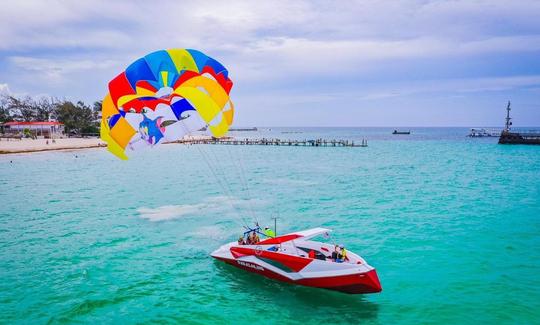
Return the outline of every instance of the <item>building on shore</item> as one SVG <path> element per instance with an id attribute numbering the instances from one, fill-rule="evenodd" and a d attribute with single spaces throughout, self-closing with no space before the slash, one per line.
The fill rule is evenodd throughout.
<path id="1" fill-rule="evenodd" d="M 29 130 L 32 135 L 37 137 L 52 138 L 57 138 L 63 136 L 64 132 L 64 124 L 59 122 L 53 121 L 22 122 L 13 121 L 11 122 L 7 122 L 1 125 L 3 133 L 10 135 L 24 134 L 25 130 Z"/>

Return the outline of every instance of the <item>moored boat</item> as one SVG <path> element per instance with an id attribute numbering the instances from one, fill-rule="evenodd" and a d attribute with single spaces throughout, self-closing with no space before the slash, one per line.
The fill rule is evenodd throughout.
<path id="1" fill-rule="evenodd" d="M 502 134 L 500 130 L 481 128 L 471 128 L 468 136 L 471 137 L 498 137 Z"/>
<path id="2" fill-rule="evenodd" d="M 336 259 L 334 255 L 335 245 L 310 240 L 319 235 L 328 234 L 331 230 L 323 228 L 316 228 L 307 230 L 291 233 L 273 238 L 267 238 L 253 245 L 244 245 L 233 242 L 224 245 L 211 253 L 212 257 L 244 270 L 265 276 L 269 278 L 289 283 L 338 291 L 352 294 L 373 293 L 381 292 L 382 288 L 376 270 L 357 254 L 347 251 L 345 260 Z"/>
<path id="3" fill-rule="evenodd" d="M 412 132 L 410 130 L 408 131 L 402 131 L 394 130 L 392 133 L 392 134 L 397 135 L 408 135 Z"/>

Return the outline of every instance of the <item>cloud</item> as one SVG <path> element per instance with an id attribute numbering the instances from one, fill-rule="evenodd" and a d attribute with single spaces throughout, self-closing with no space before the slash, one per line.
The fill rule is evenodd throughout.
<path id="1" fill-rule="evenodd" d="M 6 83 L 0 83 L 0 94 L 9 94 L 11 93 L 9 87 L 10 86 Z"/>
<path id="2" fill-rule="evenodd" d="M 540 75 L 525 75 L 523 76 L 511 76 L 505 77 L 456 79 L 438 80 L 426 80 L 414 83 L 408 82 L 405 84 L 396 85 L 392 88 L 370 92 L 359 96 L 356 99 L 369 100 L 406 96 L 417 94 L 449 93 L 460 94 L 484 92 L 491 92 L 511 90 L 521 88 L 532 88 L 540 86 Z"/>
<path id="3" fill-rule="evenodd" d="M 484 0 L 428 1 L 424 0 L 380 1 L 372 0 L 333 2 L 303 0 L 291 2 L 207 1 L 97 1 L 28 0 L 3 3 L 0 14 L 0 74 L 13 91 L 21 93 L 49 93 L 59 97 L 72 96 L 86 100 L 94 100 L 105 94 L 107 82 L 134 60 L 150 52 L 164 48 L 178 47 L 195 48 L 219 59 L 230 71 L 235 84 L 233 95 L 240 112 L 243 106 L 253 111 L 252 119 L 265 115 L 262 110 L 275 105 L 294 107 L 301 104 L 332 108 L 335 102 L 344 99 L 371 101 L 439 92 L 461 93 L 507 91 L 531 86 L 524 74 L 539 75 L 538 66 L 525 61 L 540 52 L 540 2 L 532 0 L 513 2 L 501 0 Z"/>
<path id="4" fill-rule="evenodd" d="M 371 86 L 360 89 L 355 88 L 347 89 L 329 89 L 324 92 L 318 90 L 310 92 L 282 91 L 269 98 L 263 94 L 248 94 L 243 97 L 250 107 L 258 103 L 263 103 L 270 107 L 285 107 L 297 105 L 329 105 L 339 103 L 355 103 L 360 106 L 362 102 L 369 102 L 387 99 L 419 95 L 430 95 L 445 94 L 453 96 L 471 95 L 475 93 L 510 91 L 518 89 L 527 89 L 533 92 L 540 87 L 540 75 L 522 75 L 515 76 L 484 78 L 462 78 L 412 81 L 400 82 L 387 82 L 382 85 Z"/>
<path id="5" fill-rule="evenodd" d="M 63 78 L 65 75 L 75 73 L 85 73 L 89 71 L 103 70 L 111 68 L 119 63 L 112 60 L 95 61 L 97 60 L 75 60 L 56 58 L 58 59 L 49 59 L 21 56 L 13 56 L 8 58 L 8 59 L 16 68 L 30 72 L 35 76 L 45 78 L 49 80 L 57 80 Z"/>
<path id="6" fill-rule="evenodd" d="M 345 73 L 357 72 L 372 68 L 373 64 L 406 59 L 417 59 L 449 58 L 459 56 L 471 56 L 489 53 L 533 52 L 540 51 L 540 36 L 518 36 L 514 37 L 496 37 L 477 41 L 463 42 L 422 38 L 392 41 L 380 40 L 344 40 L 328 41 L 293 38 L 269 38 L 263 39 L 243 49 L 238 49 L 237 58 L 232 61 L 244 63 L 233 70 L 244 79 L 289 79 L 301 73 L 310 76 L 339 75 Z"/>
<path id="7" fill-rule="evenodd" d="M 226 52 L 246 48 L 255 48 L 263 44 L 275 43 L 280 39 L 295 39 L 299 42 L 330 43 L 344 46 L 362 40 L 364 46 L 378 40 L 383 44 L 405 42 L 409 40 L 425 39 L 452 44 L 490 39 L 500 35 L 492 32 L 500 30 L 503 25 L 510 26 L 503 34 L 508 37 L 539 34 L 540 24 L 537 20 L 540 4 L 535 1 L 522 1 L 510 4 L 504 1 L 403 1 L 399 2 L 365 1 L 330 3 L 315 1 L 280 2 L 210 1 L 170 1 L 148 2 L 114 1 L 70 2 L 55 0 L 45 2 L 36 0 L 21 2 L 4 3 L 0 17 L 0 31 L 3 41 L 0 46 L 5 49 L 34 48 L 38 47 L 87 49 L 146 50 L 150 48 L 167 47 L 167 44 L 176 43 L 180 46 L 204 48 L 208 51 Z"/>

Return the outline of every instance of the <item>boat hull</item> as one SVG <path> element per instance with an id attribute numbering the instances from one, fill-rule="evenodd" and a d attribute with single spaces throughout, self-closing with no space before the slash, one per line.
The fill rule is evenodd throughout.
<path id="1" fill-rule="evenodd" d="M 342 275 L 333 275 L 314 277 L 300 277 L 296 279 L 274 271 L 253 261 L 247 261 L 238 259 L 213 256 L 213 257 L 226 263 L 249 272 L 261 275 L 271 279 L 304 286 L 320 288 L 337 291 L 350 294 L 364 294 L 381 292 L 382 290 L 375 268 L 363 273 L 357 273 Z"/>

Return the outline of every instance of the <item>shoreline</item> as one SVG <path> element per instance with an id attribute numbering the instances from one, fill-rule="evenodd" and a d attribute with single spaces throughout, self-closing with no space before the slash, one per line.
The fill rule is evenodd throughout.
<path id="1" fill-rule="evenodd" d="M 19 154 L 31 153 L 35 153 L 51 151 L 70 151 L 79 150 L 90 149 L 101 148 L 105 148 L 108 146 L 105 144 L 99 144 L 97 145 L 88 146 L 80 147 L 70 147 L 48 148 L 38 149 L 18 150 L 8 151 L 0 150 L 0 155 Z"/>
<path id="2" fill-rule="evenodd" d="M 39 139 L 35 140 L 29 139 L 25 139 L 17 140 L 13 139 L 8 141 L 4 139 L 0 140 L 0 155 L 34 153 L 52 151 L 63 151 L 78 150 L 98 148 L 106 148 L 108 145 L 99 138 L 61 138 L 59 139 L 55 139 L 55 143 L 52 143 L 50 139 Z M 185 139 L 185 142 L 201 140 L 206 140 L 212 137 L 204 136 L 190 136 Z M 183 144 L 182 140 L 162 143 L 165 144 Z"/>
<path id="3" fill-rule="evenodd" d="M 55 139 L 55 144 L 49 139 L 39 139 L 35 140 L 29 139 L 14 140 L 9 140 L 2 139 L 0 142 L 0 155 L 19 154 L 40 152 L 53 151 L 77 150 L 106 147 L 108 145 L 98 138 L 63 138 L 61 139 Z"/>

